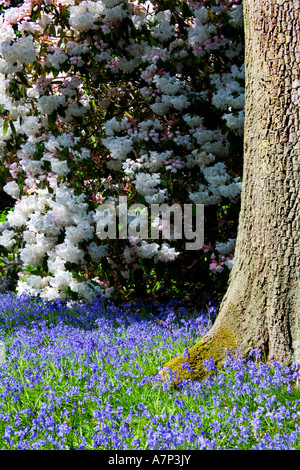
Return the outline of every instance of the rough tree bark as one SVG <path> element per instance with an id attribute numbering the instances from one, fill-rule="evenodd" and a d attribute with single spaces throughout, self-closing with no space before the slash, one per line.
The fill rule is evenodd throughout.
<path id="1" fill-rule="evenodd" d="M 246 99 L 245 119 L 243 184 L 239 225 L 233 269 L 230 276 L 228 290 L 222 302 L 220 312 L 212 328 L 204 338 L 189 350 L 189 363 L 194 372 L 190 373 L 180 367 L 186 361 L 183 357 L 175 358 L 165 365 L 178 372 L 184 377 L 198 380 L 205 376 L 202 360 L 212 356 L 220 366 L 228 350 L 239 348 L 245 357 L 251 348 L 260 348 L 267 359 L 273 359 L 287 364 L 294 360 L 300 363 L 300 225 L 299 217 L 300 211 L 300 112 L 300 0 L 244 0 L 245 48 Z"/>

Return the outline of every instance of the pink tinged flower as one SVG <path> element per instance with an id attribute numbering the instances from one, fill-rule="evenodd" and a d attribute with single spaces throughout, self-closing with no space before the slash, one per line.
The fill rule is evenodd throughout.
<path id="1" fill-rule="evenodd" d="M 111 31 L 111 27 L 110 29 L 107 25 L 102 25 L 101 27 L 103 34 L 107 34 Z"/>
<path id="2" fill-rule="evenodd" d="M 204 252 L 213 251 L 213 248 L 211 242 L 209 242 L 208 245 L 204 244 L 203 246 L 203 250 Z"/>
<path id="3" fill-rule="evenodd" d="M 209 269 L 214 272 L 219 273 L 223 271 L 224 270 L 223 266 L 219 265 L 214 262 L 209 265 Z"/>

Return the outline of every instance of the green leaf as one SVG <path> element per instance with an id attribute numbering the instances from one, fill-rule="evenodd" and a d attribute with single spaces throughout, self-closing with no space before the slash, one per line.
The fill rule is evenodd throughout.
<path id="1" fill-rule="evenodd" d="M 43 168 L 47 171 L 51 171 L 51 165 L 49 161 L 45 160 L 43 163 Z"/>
<path id="2" fill-rule="evenodd" d="M 3 136 L 4 138 L 6 134 L 8 129 L 8 121 L 9 120 L 5 119 L 3 125 Z"/>
<path id="3" fill-rule="evenodd" d="M 55 111 L 50 115 L 48 115 L 48 124 L 50 128 L 54 128 L 56 124 L 57 115 L 57 111 Z"/>
<path id="4" fill-rule="evenodd" d="M 182 5 L 182 12 L 185 18 L 192 16 L 191 10 L 190 9 L 187 3 L 184 2 Z"/>
<path id="5" fill-rule="evenodd" d="M 16 130 L 14 125 L 12 121 L 10 120 L 9 122 L 11 129 L 14 134 L 16 134 Z"/>
<path id="6" fill-rule="evenodd" d="M 52 25 L 54 24 L 50 25 L 49 30 L 49 32 L 51 36 L 56 36 L 56 30 L 54 25 Z"/>
<path id="7" fill-rule="evenodd" d="M 25 76 L 22 72 L 19 72 L 16 74 L 21 82 L 27 87 L 31 87 L 33 86 L 29 84 L 28 81 Z"/>
<path id="8" fill-rule="evenodd" d="M 65 109 L 63 105 L 60 105 L 59 107 L 58 105 L 57 112 L 61 117 L 65 118 L 66 114 L 65 113 Z"/>
<path id="9" fill-rule="evenodd" d="M 208 10 L 208 14 L 211 21 L 213 22 L 215 18 L 215 15 L 212 10 Z"/>
<path id="10" fill-rule="evenodd" d="M 36 10 L 34 9 L 32 9 L 30 14 L 31 20 L 31 21 L 35 22 L 41 15 L 41 8 L 38 6 Z"/>
<path id="11" fill-rule="evenodd" d="M 157 47 L 157 41 L 152 37 L 151 36 L 149 43 L 150 41 L 150 45 L 155 47 L 156 45 Z"/>

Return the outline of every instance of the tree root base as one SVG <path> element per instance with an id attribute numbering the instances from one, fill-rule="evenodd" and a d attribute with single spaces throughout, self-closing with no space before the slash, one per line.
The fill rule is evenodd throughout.
<path id="1" fill-rule="evenodd" d="M 224 361 L 227 357 L 227 352 L 235 352 L 238 347 L 238 343 L 231 331 L 224 327 L 221 327 L 215 334 L 205 337 L 188 350 L 188 353 L 186 357 L 180 356 L 172 359 L 158 372 L 162 379 L 171 379 L 174 384 L 178 383 L 184 379 L 195 381 L 202 381 L 210 375 L 203 364 L 203 361 L 213 358 L 217 369 L 221 369 L 223 365 Z"/>

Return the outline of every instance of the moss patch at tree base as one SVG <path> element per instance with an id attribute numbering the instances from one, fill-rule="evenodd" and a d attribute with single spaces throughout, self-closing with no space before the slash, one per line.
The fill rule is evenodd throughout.
<path id="1" fill-rule="evenodd" d="M 188 350 L 188 354 L 184 356 L 175 357 L 165 364 L 163 368 L 159 373 L 162 378 L 171 378 L 173 381 L 173 373 L 176 384 L 183 379 L 187 379 L 197 381 L 201 381 L 210 375 L 210 374 L 203 365 L 203 361 L 213 358 L 217 369 L 221 369 L 228 352 L 234 352 L 238 346 L 237 341 L 231 331 L 225 327 L 221 327 L 218 332 L 200 341 Z"/>

